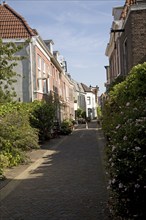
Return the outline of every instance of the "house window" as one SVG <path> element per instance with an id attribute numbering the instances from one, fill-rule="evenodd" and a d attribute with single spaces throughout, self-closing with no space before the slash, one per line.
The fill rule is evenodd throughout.
<path id="1" fill-rule="evenodd" d="M 51 63 L 50 68 L 50 76 L 53 76 L 53 65 Z"/>
<path id="2" fill-rule="evenodd" d="M 38 69 L 42 70 L 41 69 L 41 58 L 38 54 Z"/>
<path id="3" fill-rule="evenodd" d="M 127 75 L 128 69 L 128 55 L 127 42 L 127 38 L 126 38 L 123 45 L 123 54 L 124 68 L 124 74 Z"/>
<path id="4" fill-rule="evenodd" d="M 60 86 L 60 75 L 58 71 L 58 83 Z"/>
<path id="5" fill-rule="evenodd" d="M 42 92 L 42 79 L 38 78 L 38 91 Z"/>
<path id="6" fill-rule="evenodd" d="M 91 103 L 91 99 L 88 95 L 87 100 L 87 105 L 90 105 Z"/>
<path id="7" fill-rule="evenodd" d="M 47 79 L 44 79 L 43 82 L 43 93 L 48 93 L 47 83 Z"/>
<path id="8" fill-rule="evenodd" d="M 41 78 L 41 72 L 38 68 L 38 78 Z"/>
<path id="9" fill-rule="evenodd" d="M 44 60 L 42 60 L 42 69 L 44 76 L 46 73 L 46 65 Z"/>
<path id="10" fill-rule="evenodd" d="M 70 101 L 73 101 L 73 93 L 72 89 L 69 88 L 69 97 Z"/>
<path id="11" fill-rule="evenodd" d="M 56 81 L 58 81 L 58 72 L 56 68 Z"/>
<path id="12" fill-rule="evenodd" d="M 64 82 L 63 88 L 64 86 L 63 90 L 64 88 L 64 97 L 66 100 L 66 86 Z"/>
<path id="13" fill-rule="evenodd" d="M 51 92 L 50 91 L 50 80 L 51 79 L 47 78 L 47 93 Z"/>
<path id="14" fill-rule="evenodd" d="M 50 67 L 51 66 L 47 65 L 46 69 L 47 75 L 48 78 L 51 74 L 50 71 Z"/>
<path id="15" fill-rule="evenodd" d="M 118 42 L 117 55 L 117 59 L 118 71 L 118 75 L 122 74 L 121 73 L 121 69 L 120 58 L 120 40 L 118 38 Z"/>
<path id="16" fill-rule="evenodd" d="M 37 85 L 38 91 L 42 92 L 42 81 L 41 76 L 42 78 L 41 69 L 41 58 L 38 54 L 38 74 Z"/>
<path id="17" fill-rule="evenodd" d="M 55 77 L 54 70 L 54 66 L 52 64 L 52 75 L 54 79 Z"/>

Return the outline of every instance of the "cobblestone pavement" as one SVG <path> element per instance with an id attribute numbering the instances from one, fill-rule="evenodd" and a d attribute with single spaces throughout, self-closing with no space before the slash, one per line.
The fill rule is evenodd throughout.
<path id="1" fill-rule="evenodd" d="M 108 220 L 107 201 L 107 195 L 104 171 L 103 170 L 102 155 L 104 143 L 104 139 L 101 130 L 96 128 L 96 122 L 88 123 L 88 129 L 86 129 L 86 125 L 80 125 L 71 135 L 58 139 L 58 144 L 54 144 L 51 148 L 49 144 L 45 146 L 45 152 L 42 157 L 36 160 L 35 163 L 28 167 L 14 179 L 1 189 L 0 220 Z"/>

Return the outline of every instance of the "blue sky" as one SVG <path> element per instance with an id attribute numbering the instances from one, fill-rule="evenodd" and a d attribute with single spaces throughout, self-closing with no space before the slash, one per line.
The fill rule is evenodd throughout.
<path id="1" fill-rule="evenodd" d="M 37 29 L 39 33 L 44 40 L 48 39 L 52 39 L 54 42 L 54 50 L 58 50 L 67 62 L 68 67 L 68 71 L 71 75 L 74 80 L 81 82 L 89 86 L 90 85 L 94 86 L 98 85 L 100 90 L 99 95 L 105 91 L 104 83 L 106 82 L 106 74 L 104 66 L 108 64 L 108 60 L 105 54 L 105 50 L 110 36 L 109 34 L 113 19 L 112 14 L 112 8 L 118 6 L 123 6 L 126 0 L 77 0 L 56 0 L 52 1 L 48 0 L 43 1 L 39 0 L 34 1 L 30 0 L 6 0 L 6 4 L 7 3 L 16 11 L 23 16 L 31 28 Z"/>

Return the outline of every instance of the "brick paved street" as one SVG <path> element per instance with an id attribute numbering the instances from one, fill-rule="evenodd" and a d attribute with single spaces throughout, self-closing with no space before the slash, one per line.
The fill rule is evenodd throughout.
<path id="1" fill-rule="evenodd" d="M 107 193 L 105 183 L 105 178 L 102 164 L 102 154 L 104 143 L 103 135 L 100 129 L 96 129 L 96 121 L 88 124 L 89 129 L 86 129 L 83 124 L 70 135 L 56 140 L 59 142 L 51 146 L 49 144 L 45 146 L 46 153 L 37 162 L 34 167 L 27 169 L 26 173 L 21 173 L 17 178 L 2 188 L 0 214 L 0 220 L 77 220 L 108 220 L 108 214 L 106 206 L 107 200 Z M 7 195 L 3 197 L 3 194 L 6 186 Z"/>

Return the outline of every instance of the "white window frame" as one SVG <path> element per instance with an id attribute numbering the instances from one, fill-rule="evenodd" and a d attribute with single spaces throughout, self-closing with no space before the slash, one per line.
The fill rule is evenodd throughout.
<path id="1" fill-rule="evenodd" d="M 41 92 L 42 92 L 42 79 L 38 78 L 37 80 L 38 84 L 38 91 Z"/>
<path id="2" fill-rule="evenodd" d="M 91 97 L 89 96 L 87 96 L 87 105 L 91 105 Z"/>
<path id="3" fill-rule="evenodd" d="M 38 57 L 38 69 L 41 70 L 41 58 L 39 54 Z"/>
<path id="4" fill-rule="evenodd" d="M 45 76 L 46 73 L 46 64 L 44 60 L 42 58 L 42 71 Z"/>
<path id="5" fill-rule="evenodd" d="M 39 92 L 42 92 L 42 81 L 41 76 L 42 78 L 41 67 L 42 67 L 41 64 L 42 66 L 41 57 L 38 53 L 38 74 L 37 83 L 37 87 Z"/>
<path id="6" fill-rule="evenodd" d="M 47 79 L 43 79 L 42 82 L 43 80 L 43 93 L 45 93 L 45 95 L 48 91 L 47 92 L 48 88 L 47 83 Z"/>

